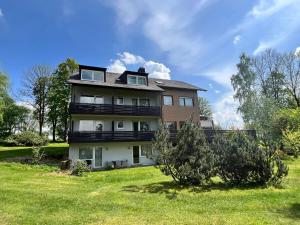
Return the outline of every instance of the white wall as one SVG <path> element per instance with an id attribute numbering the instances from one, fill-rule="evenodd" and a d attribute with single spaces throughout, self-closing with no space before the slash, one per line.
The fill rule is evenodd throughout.
<path id="1" fill-rule="evenodd" d="M 79 156 L 79 147 L 82 146 L 91 146 L 89 147 L 101 146 L 102 148 L 102 163 L 103 167 L 105 167 L 107 162 L 115 161 L 120 160 L 127 160 L 128 162 L 128 166 L 132 166 L 133 164 L 133 146 L 139 146 L 142 144 L 151 144 L 151 142 L 117 142 L 113 143 L 111 142 L 109 143 L 90 143 L 82 144 L 84 143 L 76 144 L 70 144 L 69 151 L 69 159 L 74 160 L 78 160 Z M 140 151 L 140 165 L 153 165 L 155 162 L 151 159 L 146 157 L 142 157 Z"/>

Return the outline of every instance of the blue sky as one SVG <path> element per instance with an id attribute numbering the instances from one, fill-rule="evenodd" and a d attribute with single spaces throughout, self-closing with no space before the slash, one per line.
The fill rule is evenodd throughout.
<path id="1" fill-rule="evenodd" d="M 235 113 L 236 105 L 232 97 L 232 89 L 230 85 L 230 76 L 236 71 L 235 66 L 241 53 L 257 54 L 267 48 L 274 48 L 280 51 L 295 51 L 300 45 L 300 0 L 258 0 L 254 1 L 218 0 L 184 0 L 180 1 L 166 0 L 133 0 L 129 1 L 123 0 L 106 1 L 96 0 L 53 0 L 49 1 L 27 0 L 0 0 L 0 69 L 10 75 L 12 92 L 16 93 L 22 84 L 22 76 L 24 71 L 37 64 L 46 64 L 54 66 L 68 57 L 74 58 L 78 63 L 106 67 L 113 71 L 121 71 L 125 69 L 135 70 L 140 66 L 145 66 L 151 76 L 183 80 L 207 89 L 207 93 L 199 93 L 212 103 L 216 120 L 221 122 L 223 126 L 241 125 L 241 117 Z"/>

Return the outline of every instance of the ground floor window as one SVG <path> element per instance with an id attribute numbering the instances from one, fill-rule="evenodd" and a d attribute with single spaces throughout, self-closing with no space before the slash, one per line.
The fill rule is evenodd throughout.
<path id="1" fill-rule="evenodd" d="M 80 147 L 79 150 L 79 159 L 85 161 L 90 165 L 94 167 L 101 167 L 102 165 L 102 147 L 97 146 L 95 147 Z"/>
<path id="2" fill-rule="evenodd" d="M 152 154 L 152 145 L 150 144 L 145 144 L 141 145 L 141 156 L 146 157 L 151 156 Z"/>

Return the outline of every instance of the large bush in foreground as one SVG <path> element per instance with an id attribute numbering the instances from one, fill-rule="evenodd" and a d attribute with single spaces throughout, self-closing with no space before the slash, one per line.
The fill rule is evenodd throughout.
<path id="1" fill-rule="evenodd" d="M 259 146 L 256 140 L 241 132 L 233 132 L 226 135 L 218 135 L 213 139 L 212 147 L 216 156 L 216 165 L 217 173 L 224 182 L 236 184 L 240 185 L 253 183 L 258 184 L 278 184 L 288 173 L 288 167 L 282 162 L 280 158 L 274 155 L 275 148 L 266 144 Z"/>
<path id="2" fill-rule="evenodd" d="M 214 158 L 210 147 L 206 141 L 205 135 L 199 126 L 189 121 L 184 124 L 177 134 L 175 144 L 174 146 L 170 143 L 168 130 L 162 125 L 155 135 L 154 149 L 158 152 L 157 161 L 162 172 L 166 175 L 171 175 L 175 181 L 177 181 L 182 184 L 201 184 L 209 182 L 211 177 L 214 176 Z"/>
<path id="3" fill-rule="evenodd" d="M 42 146 L 47 145 L 48 141 L 48 137 L 45 135 L 40 136 L 38 133 L 29 131 L 25 131 L 17 134 L 10 135 L 5 141 L 7 145 L 16 146 L 14 145 L 33 146 Z"/>

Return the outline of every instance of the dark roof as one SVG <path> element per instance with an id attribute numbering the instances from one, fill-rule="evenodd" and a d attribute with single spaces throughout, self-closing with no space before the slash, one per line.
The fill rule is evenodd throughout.
<path id="1" fill-rule="evenodd" d="M 72 84 L 85 85 L 89 85 L 105 87 L 113 87 L 118 88 L 133 89 L 138 90 L 159 91 L 164 91 L 164 88 L 171 88 L 186 89 L 193 90 L 206 91 L 206 90 L 182 81 L 170 80 L 153 78 L 149 77 L 148 82 L 148 86 L 144 85 L 133 85 L 121 83 L 118 78 L 122 75 L 118 73 L 106 72 L 106 81 L 105 83 L 94 81 L 80 80 L 79 74 L 76 74 L 72 75 L 68 81 L 68 83 Z"/>
<path id="2" fill-rule="evenodd" d="M 149 81 L 152 81 L 154 83 L 158 86 L 164 88 L 164 87 L 171 88 L 188 89 L 193 90 L 206 91 L 208 90 L 203 89 L 193 85 L 187 83 L 182 81 L 172 80 L 161 79 L 153 78 L 149 78 Z M 152 82 L 148 82 L 150 83 Z"/>

